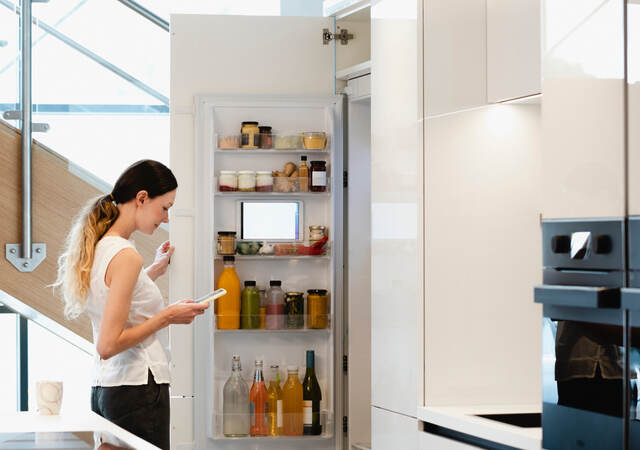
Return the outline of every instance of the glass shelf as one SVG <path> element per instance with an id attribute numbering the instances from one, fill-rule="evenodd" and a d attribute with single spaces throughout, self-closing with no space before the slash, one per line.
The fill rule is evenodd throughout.
<path id="1" fill-rule="evenodd" d="M 286 260 L 330 260 L 332 256 L 328 254 L 315 256 L 313 255 L 284 255 L 280 256 L 276 255 L 243 255 L 238 254 L 234 255 L 227 255 L 230 256 L 234 256 L 236 260 L 265 260 L 269 261 Z M 216 255 L 215 258 L 216 260 L 220 260 L 224 259 L 222 255 Z"/>
<path id="2" fill-rule="evenodd" d="M 266 329 L 219 329 L 215 328 L 213 333 L 220 334 L 292 334 L 307 333 L 330 334 L 332 328 L 319 329 L 302 328 L 298 329 L 280 329 L 276 330 Z"/>
<path id="3" fill-rule="evenodd" d="M 223 435 L 217 435 L 211 439 L 215 440 L 235 441 L 242 442 L 270 441 L 279 440 L 300 440 L 304 441 L 311 440 L 327 440 L 332 438 L 334 436 L 331 434 L 320 434 L 322 435 L 311 436 L 313 435 L 291 436 L 258 436 L 236 437 L 227 437 Z"/>
<path id="4" fill-rule="evenodd" d="M 322 150 L 300 149 L 214 149 L 216 154 L 244 154 L 248 155 L 255 154 L 323 154 L 331 153 L 329 148 Z"/>
<path id="5" fill-rule="evenodd" d="M 237 191 L 227 192 L 221 192 L 216 190 L 213 194 L 217 197 L 240 198 L 252 198 L 273 197 L 271 198 L 288 197 L 292 198 L 301 197 L 315 197 L 319 198 L 324 197 L 330 197 L 331 193 L 330 191 L 322 192 L 286 192 L 288 193 L 280 192 L 260 192 L 256 191 L 244 192 Z"/>

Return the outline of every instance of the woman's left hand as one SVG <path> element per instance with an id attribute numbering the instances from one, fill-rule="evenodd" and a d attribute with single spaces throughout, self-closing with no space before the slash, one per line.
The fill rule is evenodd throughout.
<path id="1" fill-rule="evenodd" d="M 170 241 L 166 241 L 160 245 L 156 251 L 155 259 L 152 265 L 147 269 L 147 273 L 150 278 L 155 281 L 158 277 L 166 273 L 170 260 L 175 248 L 170 245 Z"/>

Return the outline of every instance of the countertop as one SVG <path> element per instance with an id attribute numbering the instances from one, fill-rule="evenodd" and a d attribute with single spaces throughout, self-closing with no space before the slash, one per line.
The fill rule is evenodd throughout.
<path id="1" fill-rule="evenodd" d="M 0 413 L 0 433 L 14 434 L 34 432 L 38 433 L 83 432 L 99 431 L 110 433 L 121 441 L 120 445 L 125 444 L 131 446 L 131 448 L 147 450 L 158 449 L 156 447 L 89 410 L 86 411 L 47 416 L 43 416 L 33 412 Z"/>
<path id="2" fill-rule="evenodd" d="M 503 414 L 526 413 L 541 413 L 541 405 L 493 405 L 471 406 L 429 407 L 419 407 L 417 415 L 419 420 L 498 443 L 521 449 L 531 449 L 540 450 L 542 442 L 542 428 L 525 428 L 507 424 L 476 416 L 478 414 Z"/>

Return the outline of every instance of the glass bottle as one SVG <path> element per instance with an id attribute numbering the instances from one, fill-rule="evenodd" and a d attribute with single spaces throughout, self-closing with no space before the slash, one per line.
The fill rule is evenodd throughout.
<path id="1" fill-rule="evenodd" d="M 303 426 L 302 407 L 303 397 L 302 386 L 298 377 L 298 366 L 288 366 L 288 377 L 283 387 L 283 433 L 287 436 L 299 436 L 303 434 Z"/>
<path id="2" fill-rule="evenodd" d="M 259 310 L 260 318 L 260 329 L 266 329 L 266 306 L 267 302 L 266 289 L 265 289 L 261 287 L 259 288 L 258 288 L 260 299 L 260 306 Z"/>
<path id="3" fill-rule="evenodd" d="M 320 423 L 320 403 L 322 399 L 321 390 L 315 374 L 315 355 L 313 350 L 306 351 L 306 371 L 303 383 L 303 435 L 320 435 L 322 430 Z"/>
<path id="4" fill-rule="evenodd" d="M 260 322 L 259 310 L 260 306 L 260 302 L 259 293 L 256 287 L 256 281 L 245 281 L 245 287 L 242 292 L 241 297 L 241 329 L 255 329 L 259 328 Z"/>
<path id="5" fill-rule="evenodd" d="M 309 189 L 309 167 L 306 162 L 307 160 L 307 156 L 303 155 L 301 157 L 301 162 L 298 169 L 299 177 L 299 190 L 302 192 L 307 192 Z"/>
<path id="6" fill-rule="evenodd" d="M 271 330 L 284 328 L 284 323 L 285 317 L 284 313 L 285 309 L 284 298 L 284 293 L 281 287 L 281 281 L 277 280 L 272 280 L 270 283 L 270 287 L 267 292 L 266 319 L 266 328 Z"/>
<path id="7" fill-rule="evenodd" d="M 270 436 L 279 436 L 283 435 L 283 393 L 280 384 L 280 374 L 278 365 L 271 365 L 270 367 L 274 378 L 270 381 L 268 391 L 268 430 Z"/>
<path id="8" fill-rule="evenodd" d="M 263 376 L 263 362 L 260 358 L 255 361 L 255 368 L 254 379 L 249 396 L 250 406 L 250 423 L 251 421 L 250 432 L 250 436 L 266 436 L 268 432 L 267 425 L 268 395 Z"/>
<path id="9" fill-rule="evenodd" d="M 249 389 L 245 380 L 243 379 L 240 358 L 238 355 L 233 355 L 232 362 L 232 371 L 231 375 L 224 385 L 223 394 L 223 434 L 228 437 L 235 437 L 248 436 L 250 429 L 249 400 Z"/>
<path id="10" fill-rule="evenodd" d="M 217 313 L 218 329 L 238 329 L 240 325 L 240 281 L 235 270 L 235 256 L 223 256 L 224 267 L 218 279 L 217 289 L 224 288 L 228 293 L 217 300 Z"/>

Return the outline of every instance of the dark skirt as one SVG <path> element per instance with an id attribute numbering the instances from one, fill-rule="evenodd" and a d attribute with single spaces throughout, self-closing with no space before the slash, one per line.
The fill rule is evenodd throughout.
<path id="1" fill-rule="evenodd" d="M 96 413 L 122 428 L 164 450 L 170 450 L 170 417 L 169 384 L 157 384 L 150 370 L 147 384 L 136 386 L 92 387 L 91 398 L 91 409 Z"/>

